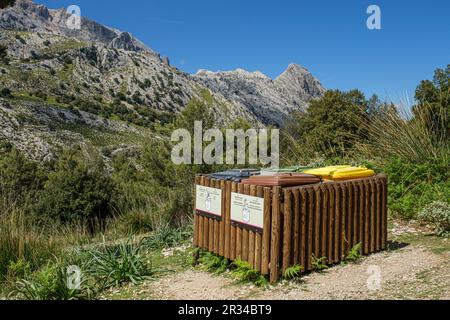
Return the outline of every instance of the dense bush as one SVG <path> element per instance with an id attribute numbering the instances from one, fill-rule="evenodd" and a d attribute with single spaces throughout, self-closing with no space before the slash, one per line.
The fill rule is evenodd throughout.
<path id="1" fill-rule="evenodd" d="M 447 202 L 439 201 L 435 201 L 428 205 L 420 212 L 419 217 L 424 220 L 433 224 L 435 228 L 437 235 L 444 236 L 448 235 L 450 232 L 450 204 Z"/>
<path id="2" fill-rule="evenodd" d="M 49 217 L 65 223 L 80 221 L 88 223 L 92 226 L 97 222 L 101 223 L 104 219 L 113 215 L 114 206 L 113 208 L 115 189 L 112 179 L 105 168 L 101 158 L 84 160 L 79 154 L 73 152 L 69 152 L 64 154 L 58 162 L 54 171 L 50 173 L 41 194 L 39 201 L 35 206 L 34 210 L 38 217 Z"/>

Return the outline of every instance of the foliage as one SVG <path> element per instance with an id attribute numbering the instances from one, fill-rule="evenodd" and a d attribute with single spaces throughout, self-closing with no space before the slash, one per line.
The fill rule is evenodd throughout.
<path id="1" fill-rule="evenodd" d="M 254 284 L 259 287 L 266 286 L 268 283 L 267 279 L 256 270 L 252 268 L 250 264 L 237 258 L 230 266 L 232 275 L 236 278 L 241 282 L 250 282 Z"/>
<path id="2" fill-rule="evenodd" d="M 74 288 L 70 288 L 67 284 L 67 269 L 62 266 L 58 263 L 49 263 L 38 271 L 30 275 L 26 275 L 23 279 L 18 280 L 15 284 L 14 289 L 12 293 L 23 299 L 30 300 L 70 300 L 91 299 L 93 293 L 90 288 L 85 285 L 85 280 L 82 278 L 80 289 Z"/>
<path id="3" fill-rule="evenodd" d="M 37 216 L 42 217 L 48 217 L 64 223 L 68 223 L 76 221 L 84 221 L 94 228 L 95 222 L 101 222 L 106 218 L 112 216 L 113 212 L 113 198 L 115 191 L 114 185 L 100 158 L 94 154 L 84 158 L 74 151 L 63 154 L 58 162 L 54 171 L 50 173 L 43 189 L 39 200 L 34 209 Z"/>
<path id="4" fill-rule="evenodd" d="M 101 283 L 102 287 L 106 288 L 128 282 L 135 284 L 139 283 L 153 275 L 151 263 L 142 253 L 143 249 L 143 245 L 131 243 L 130 239 L 128 241 L 115 246 L 109 247 L 105 245 L 99 248 L 96 248 L 88 252 L 91 258 L 88 264 L 88 273 L 95 278 L 97 282 Z"/>
<path id="5" fill-rule="evenodd" d="M 450 204 L 447 202 L 439 201 L 435 201 L 428 205 L 419 213 L 418 217 L 423 220 L 432 223 L 435 227 L 435 231 L 437 235 L 442 236 L 447 236 L 450 232 Z"/>
<path id="6" fill-rule="evenodd" d="M 318 156 L 333 157 L 341 157 L 351 153 L 356 145 L 366 133 L 366 129 L 358 123 L 361 122 L 367 123 L 372 110 L 378 108 L 374 105 L 377 100 L 376 96 L 369 101 L 367 101 L 362 93 L 356 90 L 347 92 L 343 92 L 336 90 L 326 92 L 322 98 L 312 101 L 307 112 L 299 112 L 292 114 L 284 128 L 282 134 L 282 146 L 281 150 L 285 150 L 283 155 L 283 159 L 301 161 L 314 159 Z"/>
<path id="7" fill-rule="evenodd" d="M 450 198 L 450 187 L 448 167 L 445 163 L 434 163 L 412 164 L 399 159 L 395 159 L 386 164 L 384 169 L 389 177 L 389 198 L 388 200 L 390 209 L 395 213 L 407 218 L 414 218 L 418 212 L 428 204 L 434 201 L 441 200 L 448 201 Z"/>
<path id="8" fill-rule="evenodd" d="M 158 249 L 174 247 L 181 244 L 186 241 L 190 238 L 192 234 L 192 229 L 185 227 L 181 227 L 177 228 L 172 226 L 167 222 L 162 224 L 161 224 L 156 228 L 154 230 L 149 237 L 143 239 L 142 242 L 146 247 L 153 249 Z"/>
<path id="9" fill-rule="evenodd" d="M 215 272 L 213 273 L 219 274 L 223 273 L 227 270 L 230 265 L 230 263 L 228 259 L 219 256 L 209 252 L 205 252 L 200 258 L 199 261 L 204 269 L 210 272 Z"/>
<path id="10" fill-rule="evenodd" d="M 327 258 L 325 257 L 317 258 L 314 254 L 312 257 L 312 262 L 311 262 L 313 270 L 321 272 L 329 267 L 326 265 L 326 262 Z"/>
<path id="11" fill-rule="evenodd" d="M 358 243 L 352 248 L 351 249 L 349 253 L 345 259 L 346 262 L 356 262 L 360 260 L 361 258 L 362 243 Z"/>
<path id="12" fill-rule="evenodd" d="M 8 88 L 4 88 L 0 90 L 0 97 L 5 98 L 11 98 L 12 96 L 12 91 Z"/>
<path id="13" fill-rule="evenodd" d="M 283 275 L 285 279 L 291 280 L 299 277 L 304 270 L 304 267 L 300 265 L 294 265 L 294 266 L 287 268 Z"/>
<path id="14" fill-rule="evenodd" d="M 450 64 L 444 69 L 438 69 L 436 70 L 432 81 L 428 80 L 422 81 L 416 90 L 415 97 L 418 103 L 413 109 L 413 112 L 416 117 L 425 113 L 429 122 L 429 129 L 437 136 L 450 136 Z"/>

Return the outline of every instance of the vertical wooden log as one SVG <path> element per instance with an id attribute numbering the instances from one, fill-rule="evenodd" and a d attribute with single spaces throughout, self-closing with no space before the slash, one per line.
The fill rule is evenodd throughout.
<path id="1" fill-rule="evenodd" d="M 334 185 L 332 184 L 326 184 L 327 187 L 329 195 L 329 212 L 328 235 L 328 246 L 327 259 L 330 263 L 334 262 L 335 242 L 334 238 L 335 218 L 336 207 L 335 192 Z"/>
<path id="2" fill-rule="evenodd" d="M 249 231 L 247 228 L 243 228 L 242 231 L 242 260 L 249 262 Z M 244 194 L 246 195 L 250 195 L 250 186 L 248 185 L 244 185 Z"/>
<path id="3" fill-rule="evenodd" d="M 255 263 L 255 267 L 257 271 L 262 272 L 262 264 L 261 266 L 262 260 L 262 234 L 258 231 L 255 235 L 255 259 L 254 257 Z M 263 187 L 259 186 L 257 188 L 257 197 L 262 198 L 264 198 L 264 191 Z M 265 213 L 265 209 L 264 207 L 264 211 Z"/>
<path id="4" fill-rule="evenodd" d="M 342 226 L 341 219 L 342 215 L 341 204 L 341 190 L 340 185 L 336 183 L 334 186 L 335 194 L 335 212 L 334 235 L 334 257 L 333 259 L 335 263 L 336 263 L 340 262 L 341 256 L 341 237 L 342 233 L 341 232 Z"/>
<path id="5" fill-rule="evenodd" d="M 352 183 L 351 185 L 352 189 L 353 202 L 352 215 L 352 246 L 354 246 L 359 243 L 358 236 L 358 199 L 359 195 L 357 183 L 353 182 Z"/>
<path id="6" fill-rule="evenodd" d="M 196 247 L 198 247 L 199 241 L 198 243 L 199 227 L 199 218 L 197 213 L 195 211 L 194 214 L 194 230 L 193 245 Z M 194 203 L 196 200 L 196 186 L 200 184 L 200 176 L 197 175 L 195 178 L 194 195 Z M 194 204 L 194 211 L 197 206 L 198 205 Z"/>
<path id="7" fill-rule="evenodd" d="M 242 228 L 238 226 L 236 226 L 236 259 L 238 259 L 245 260 L 243 259 L 242 248 L 242 239 L 243 241 L 242 234 Z M 244 185 L 240 183 L 238 185 L 238 193 L 240 194 L 244 194 Z"/>
<path id="8" fill-rule="evenodd" d="M 359 228 L 358 235 L 359 243 L 361 243 L 363 254 L 364 252 L 364 233 L 365 213 L 364 215 L 365 209 L 365 190 L 364 185 L 362 181 L 359 181 L 358 186 L 359 194 L 358 211 L 359 209 L 358 218 Z"/>
<path id="9" fill-rule="evenodd" d="M 209 251 L 215 253 L 214 242 L 214 231 L 215 225 L 214 225 L 216 221 L 215 219 L 208 219 L 209 221 L 209 225 L 208 248 Z M 215 188 L 215 180 L 210 179 L 210 187 Z"/>
<path id="10" fill-rule="evenodd" d="M 222 193 L 222 218 L 218 223 L 218 233 L 216 236 L 218 239 L 217 251 L 220 256 L 224 257 L 225 255 L 225 226 L 227 218 L 227 212 L 226 191 L 226 185 L 225 181 L 221 180 L 223 181 L 218 181 L 217 184 L 218 188 L 221 189 Z"/>
<path id="11" fill-rule="evenodd" d="M 264 188 L 264 226 L 262 238 L 262 253 L 261 270 L 262 274 L 267 275 L 269 274 L 270 255 L 271 249 L 271 237 L 272 229 L 271 231 L 272 211 L 272 207 L 275 205 L 272 203 L 272 199 L 271 188 Z"/>
<path id="12" fill-rule="evenodd" d="M 365 205 L 364 206 L 364 251 L 363 249 L 364 254 L 369 254 L 370 250 L 370 195 L 371 197 L 370 190 L 370 186 L 367 181 L 368 180 L 364 180 L 364 200 Z"/>
<path id="13" fill-rule="evenodd" d="M 280 248 L 280 240 L 281 236 L 280 231 L 281 226 L 280 223 L 281 216 L 280 215 L 280 199 L 281 187 L 274 187 L 273 191 L 272 208 L 272 220 L 271 231 L 272 229 L 271 237 L 272 241 L 271 242 L 270 267 L 270 282 L 273 283 L 277 282 L 279 278 Z"/>
<path id="14" fill-rule="evenodd" d="M 376 205 L 375 214 L 375 224 L 376 228 L 375 249 L 378 253 L 381 249 L 381 229 L 382 231 L 381 224 L 381 182 L 379 178 L 377 177 L 375 181 L 376 193 L 376 197 L 375 201 Z"/>
<path id="15" fill-rule="evenodd" d="M 224 214 L 224 201 L 223 194 L 222 192 L 221 204 L 222 218 L 220 221 L 216 219 L 213 219 L 213 240 L 214 238 L 213 246 L 213 250 L 216 255 L 220 255 L 223 256 L 223 254 L 220 254 L 220 226 L 223 220 Z M 217 189 L 221 189 L 221 183 L 219 180 L 215 180 L 214 183 L 214 187 Z"/>
<path id="16" fill-rule="evenodd" d="M 340 229 L 341 227 L 340 234 L 340 253 L 339 257 L 340 257 L 339 261 L 343 261 L 342 260 L 347 253 L 348 247 L 347 231 L 346 228 L 348 208 L 348 191 L 347 187 L 346 182 L 342 182 L 340 183 L 339 183 L 341 190 L 341 218 Z"/>
<path id="17" fill-rule="evenodd" d="M 237 258 L 237 254 L 236 250 L 237 246 L 237 229 L 234 225 L 230 224 L 230 254 L 229 258 L 232 260 L 236 260 Z M 232 183 L 231 184 L 231 189 L 229 195 L 230 213 L 230 220 L 231 218 L 231 192 L 235 194 L 238 190 L 238 184 L 234 182 Z"/>
<path id="18" fill-rule="evenodd" d="M 282 274 L 284 274 L 287 269 L 290 265 L 292 250 L 291 243 L 292 245 L 292 192 L 289 190 L 284 190 L 284 209 L 283 230 L 284 228 L 283 235 L 283 239 L 282 262 Z"/>
<path id="19" fill-rule="evenodd" d="M 370 187 L 371 191 L 370 202 L 370 253 L 376 252 L 375 251 L 375 245 L 376 229 L 375 225 L 376 203 L 376 192 L 373 178 L 371 178 L 369 182 Z"/>
<path id="20" fill-rule="evenodd" d="M 323 257 L 327 257 L 328 255 L 327 247 L 328 227 L 329 212 L 328 207 L 329 201 L 328 196 L 329 198 L 328 190 L 325 186 L 321 185 L 320 188 L 322 199 L 320 204 L 321 210 L 321 220 L 320 243 L 320 256 Z"/>
<path id="21" fill-rule="evenodd" d="M 388 209 L 387 205 L 388 197 L 388 181 L 386 177 L 383 177 L 381 186 L 382 188 L 381 195 L 382 193 L 382 215 L 381 213 L 382 219 L 382 248 L 384 251 L 387 247 L 387 241 L 388 219 Z"/>
<path id="22" fill-rule="evenodd" d="M 205 217 L 203 217 L 203 247 L 205 250 L 209 250 L 209 218 Z M 210 181 L 208 177 L 205 177 L 204 184 L 204 186 L 209 187 L 210 185 Z"/>
<path id="23" fill-rule="evenodd" d="M 256 269 L 255 266 L 255 242 L 256 234 L 254 231 L 250 230 L 249 231 L 249 236 L 248 247 L 249 245 L 248 252 L 248 261 L 252 267 L 252 268 Z M 250 195 L 256 198 L 257 194 L 256 186 L 250 186 Z"/>
<path id="24" fill-rule="evenodd" d="M 314 216 L 314 238 L 313 236 L 314 248 L 313 253 L 317 258 L 321 258 L 320 245 L 321 229 L 320 231 L 321 215 L 321 207 L 322 197 L 320 188 L 317 186 L 315 187 L 314 188 L 315 197 Z"/>
<path id="25" fill-rule="evenodd" d="M 313 188 L 309 188 L 307 189 L 308 197 L 308 207 L 307 212 L 308 210 L 307 223 L 307 234 L 308 232 L 307 240 L 307 253 L 306 270 L 312 270 L 312 257 L 313 253 L 314 231 L 314 221 L 315 203 L 314 199 L 315 195 Z"/>
<path id="26" fill-rule="evenodd" d="M 307 235 L 308 231 L 307 228 L 308 206 L 308 196 L 307 192 L 305 188 L 301 188 L 299 192 L 300 194 L 300 218 L 301 222 L 300 223 L 301 227 L 300 238 L 300 243 L 299 247 L 300 253 L 300 265 L 304 267 L 305 270 L 307 270 L 306 264 L 308 259 L 307 256 Z"/>
<path id="27" fill-rule="evenodd" d="M 347 195 L 347 202 L 346 223 L 346 233 L 347 249 L 345 255 L 347 256 L 350 250 L 353 246 L 352 238 L 353 224 L 353 190 L 351 181 L 346 183 Z"/>
<path id="28" fill-rule="evenodd" d="M 300 234 L 301 230 L 300 219 L 300 194 L 298 189 L 294 189 L 293 192 L 294 201 L 293 208 L 293 217 L 294 215 L 293 222 L 294 226 L 293 245 L 293 258 L 291 262 L 292 266 L 300 263 L 300 248 L 299 250 L 300 242 Z"/>
<path id="29" fill-rule="evenodd" d="M 222 226 L 221 232 L 223 239 L 224 246 L 223 251 L 223 256 L 228 259 L 231 259 L 230 245 L 231 245 L 231 181 L 226 181 L 224 186 L 225 212 L 225 219 L 222 221 L 224 222 Z"/>

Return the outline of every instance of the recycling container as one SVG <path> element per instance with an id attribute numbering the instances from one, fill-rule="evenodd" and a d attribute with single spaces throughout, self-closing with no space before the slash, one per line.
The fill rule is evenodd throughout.
<path id="1" fill-rule="evenodd" d="M 383 175 L 340 181 L 322 180 L 316 176 L 310 184 L 293 186 L 285 182 L 286 178 L 281 175 L 274 177 L 253 176 L 236 182 L 228 180 L 220 180 L 207 176 L 198 175 L 196 179 L 196 196 L 194 225 L 194 245 L 232 260 L 240 259 L 246 261 L 254 268 L 263 274 L 269 276 L 271 282 L 276 282 L 290 266 L 299 265 L 304 267 L 305 273 L 314 269 L 314 259 L 323 258 L 327 264 L 331 265 L 343 262 L 351 249 L 357 244 L 361 244 L 363 254 L 370 254 L 387 248 L 387 177 Z"/>

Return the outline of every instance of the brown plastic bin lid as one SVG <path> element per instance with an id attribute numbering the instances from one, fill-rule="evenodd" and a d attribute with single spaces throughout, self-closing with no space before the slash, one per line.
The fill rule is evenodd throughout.
<path id="1" fill-rule="evenodd" d="M 315 176 L 306 174 L 296 173 L 284 173 L 282 174 L 277 174 L 269 176 L 253 176 L 247 179 L 242 180 L 243 184 L 251 185 L 264 186 L 276 186 L 287 187 L 305 185 L 320 183 L 322 178 Z"/>

